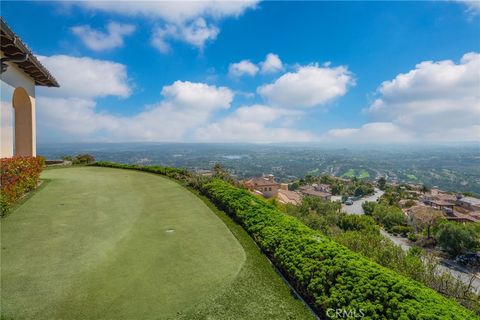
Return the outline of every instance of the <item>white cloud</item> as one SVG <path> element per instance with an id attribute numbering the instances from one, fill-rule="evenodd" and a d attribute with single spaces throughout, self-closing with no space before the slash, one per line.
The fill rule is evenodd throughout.
<path id="1" fill-rule="evenodd" d="M 302 142 L 315 140 L 315 136 L 308 132 L 293 129 L 277 124 L 291 117 L 296 117 L 300 115 L 298 112 L 260 105 L 238 107 L 233 113 L 218 122 L 213 123 L 198 129 L 195 134 L 195 138 L 200 141 L 231 142 L 260 142 L 264 143 L 273 142 Z"/>
<path id="2" fill-rule="evenodd" d="M 241 15 L 244 11 L 250 8 L 254 8 L 259 1 L 245 0 L 234 1 L 214 0 L 190 1 L 120 1 L 113 0 L 109 1 L 82 1 L 75 4 L 91 10 L 97 10 L 129 16 L 141 16 L 153 18 L 158 18 L 173 23 L 183 23 L 201 16 L 215 19 L 219 19 L 232 16 L 237 17 Z"/>
<path id="3" fill-rule="evenodd" d="M 123 46 L 124 40 L 123 42 L 124 37 L 132 34 L 136 29 L 134 25 L 128 24 L 122 24 L 111 22 L 106 27 L 106 32 L 102 32 L 94 29 L 87 25 L 76 26 L 71 28 L 72 32 L 80 38 L 87 47 L 95 51 L 101 51 L 108 50 Z"/>
<path id="4" fill-rule="evenodd" d="M 467 12 L 472 15 L 476 15 L 480 14 L 480 1 L 478 0 L 457 0 L 457 2 L 463 3 L 467 8 Z"/>
<path id="5" fill-rule="evenodd" d="M 243 75 L 254 76 L 260 71 L 262 74 L 266 74 L 273 73 L 283 70 L 283 64 L 278 55 L 270 53 L 266 56 L 265 60 L 257 64 L 252 63 L 251 61 L 246 59 L 239 62 L 230 64 L 229 67 L 229 75 L 232 77 L 239 77 Z"/>
<path id="6" fill-rule="evenodd" d="M 256 75 L 259 69 L 258 67 L 249 60 L 243 60 L 237 63 L 233 63 L 229 65 L 229 75 L 233 77 L 238 77 L 243 75 L 254 76 Z"/>
<path id="7" fill-rule="evenodd" d="M 39 88 L 40 95 L 82 98 L 89 98 L 109 96 L 128 97 L 131 93 L 131 89 L 128 82 L 126 67 L 122 64 L 104 60 L 100 60 L 84 57 L 77 57 L 62 55 L 55 55 L 50 57 L 38 56 L 39 60 L 51 71 L 60 84 L 61 88 Z"/>
<path id="8" fill-rule="evenodd" d="M 373 122 L 362 125 L 360 128 L 352 128 L 334 129 L 330 130 L 322 137 L 324 141 L 332 141 L 346 143 L 375 144 L 384 143 L 403 143 L 412 141 L 412 137 L 410 133 L 402 128 L 390 122 Z"/>
<path id="9" fill-rule="evenodd" d="M 270 73 L 274 73 L 282 70 L 283 68 L 283 64 L 278 55 L 273 53 L 269 53 L 266 57 L 264 62 L 261 62 L 260 65 L 261 69 L 261 73 L 267 74 Z"/>
<path id="10" fill-rule="evenodd" d="M 168 24 L 163 27 L 158 27 L 154 29 L 151 42 L 153 46 L 163 53 L 169 52 L 171 48 L 168 41 L 172 39 L 179 40 L 188 43 L 201 50 L 203 49 L 206 42 L 215 40 L 220 30 L 215 25 L 208 25 L 206 21 L 202 18 L 197 18 L 196 20 L 186 25 L 182 25 Z"/>
<path id="11" fill-rule="evenodd" d="M 74 141 L 90 140 L 121 141 L 178 141 L 184 138 L 188 131 L 206 123 L 211 115 L 217 110 L 228 109 L 233 99 L 233 93 L 227 87 L 219 87 L 198 83 L 176 81 L 172 84 L 164 87 L 161 92 L 163 100 L 157 104 L 148 106 L 141 112 L 133 116 L 118 116 L 104 112 L 96 111 L 96 103 L 93 99 L 74 97 L 50 97 L 40 96 L 37 103 L 39 112 L 39 137 L 44 140 L 54 140 L 51 135 L 60 134 Z"/>
<path id="12" fill-rule="evenodd" d="M 75 5 L 80 6 L 88 10 L 99 11 L 134 17 L 144 17 L 158 23 L 160 19 L 163 23 L 162 26 L 154 28 L 152 39 L 152 45 L 164 53 L 170 51 L 170 46 L 167 40 L 175 40 L 184 42 L 193 45 L 201 50 L 207 41 L 215 40 L 220 30 L 217 25 L 219 20 L 230 17 L 238 17 L 249 9 L 255 8 L 259 1 L 253 0 L 225 1 L 221 0 L 207 0 L 205 1 L 80 1 L 67 5 Z"/>
<path id="13" fill-rule="evenodd" d="M 307 107 L 322 105 L 345 94 L 349 86 L 354 85 L 354 80 L 347 67 L 343 66 L 332 68 L 328 66 L 319 67 L 318 65 L 310 65 L 308 66 L 299 67 L 297 71 L 284 74 L 273 83 L 264 85 L 258 88 L 257 92 L 265 98 L 272 105 L 286 108 Z"/>
<path id="14" fill-rule="evenodd" d="M 466 53 L 458 64 L 451 60 L 447 60 L 435 62 L 427 61 L 417 64 L 415 68 L 409 72 L 397 75 L 394 79 L 382 83 L 378 90 L 379 97 L 371 104 L 367 111 L 374 119 L 391 122 L 426 139 L 450 139 L 454 136 L 461 140 L 476 140 L 480 138 L 474 128 L 480 124 L 480 53 Z M 461 132 L 465 132 L 464 128 L 471 128 L 470 133 L 463 137 L 457 135 Z"/>

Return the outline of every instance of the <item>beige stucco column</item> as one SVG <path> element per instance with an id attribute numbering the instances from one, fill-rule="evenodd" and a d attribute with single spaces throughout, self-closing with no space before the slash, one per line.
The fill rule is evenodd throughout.
<path id="1" fill-rule="evenodd" d="M 12 102 L 15 114 L 15 155 L 24 156 L 36 156 L 36 142 L 35 111 L 35 100 L 28 95 L 27 91 L 23 88 L 20 87 L 15 89 L 13 96 Z"/>

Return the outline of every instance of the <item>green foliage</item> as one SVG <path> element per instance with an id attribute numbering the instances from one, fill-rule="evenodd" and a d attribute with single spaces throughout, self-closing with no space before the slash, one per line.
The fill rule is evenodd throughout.
<path id="1" fill-rule="evenodd" d="M 70 155 L 64 155 L 60 157 L 62 160 L 69 161 L 73 162 L 73 157 Z"/>
<path id="2" fill-rule="evenodd" d="M 95 158 L 92 155 L 88 154 L 79 154 L 81 155 L 77 155 L 73 160 L 73 164 L 76 165 L 83 165 L 90 164 L 95 162 Z"/>
<path id="3" fill-rule="evenodd" d="M 476 229 L 476 227 L 468 224 L 464 225 L 454 222 L 449 222 L 445 223 L 442 223 L 439 227 L 435 237 L 438 244 L 441 247 L 452 257 L 468 252 L 475 251 L 480 245 L 480 236 Z"/>
<path id="4" fill-rule="evenodd" d="M 374 209 L 377 204 L 378 203 L 374 202 L 367 201 L 363 203 L 362 206 L 363 209 L 365 214 L 368 215 L 372 215 Z"/>
<path id="5" fill-rule="evenodd" d="M 300 186 L 299 182 L 294 182 L 288 185 L 288 189 L 291 191 L 293 191 L 297 190 Z"/>
<path id="6" fill-rule="evenodd" d="M 408 236 L 408 240 L 413 241 L 411 242 L 416 242 L 418 239 L 417 235 L 414 233 L 409 233 Z"/>
<path id="7" fill-rule="evenodd" d="M 375 221 L 372 217 L 364 215 L 344 215 L 340 217 L 340 218 L 337 224 L 339 228 L 345 231 L 363 231 L 368 232 L 379 233 L 379 229 L 375 222 Z"/>
<path id="8" fill-rule="evenodd" d="M 398 234 L 403 236 L 406 237 L 407 235 L 408 234 L 412 232 L 412 229 L 409 227 L 400 225 L 396 225 L 392 227 L 390 231 L 394 234 Z"/>
<path id="9" fill-rule="evenodd" d="M 385 177 L 380 177 L 377 182 L 377 184 L 380 190 L 385 190 L 386 182 L 386 181 Z"/>
<path id="10" fill-rule="evenodd" d="M 372 216 L 389 231 L 390 231 L 392 227 L 399 225 L 404 225 L 406 218 L 402 211 L 398 207 L 394 206 L 388 206 L 381 204 L 377 204 L 372 212 Z"/>
<path id="11" fill-rule="evenodd" d="M 326 317 L 326 311 L 331 308 L 362 309 L 368 319 L 475 319 L 474 314 L 453 301 L 418 283 L 381 266 L 335 242 L 322 234 L 306 226 L 294 217 L 283 214 L 270 204 L 248 192 L 219 179 L 212 179 L 201 186 L 199 190 L 219 208 L 228 214 L 250 234 L 265 254 L 269 256 L 290 282 L 319 314 L 322 318 Z M 351 231 L 344 233 L 366 234 L 372 237 L 373 233 Z M 134 169 L 150 171 L 152 167 L 136 167 Z M 310 208 L 307 214 L 321 215 Z M 157 172 L 162 174 L 167 170 L 161 169 Z M 179 176 L 180 180 L 185 181 L 185 176 Z M 124 167 L 125 166 L 108 164 L 110 166 Z"/>

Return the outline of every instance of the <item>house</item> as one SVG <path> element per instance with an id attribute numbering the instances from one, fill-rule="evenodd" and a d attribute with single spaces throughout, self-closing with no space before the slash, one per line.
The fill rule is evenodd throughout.
<path id="1" fill-rule="evenodd" d="M 275 180 L 272 174 L 261 177 L 255 177 L 248 180 L 244 182 L 244 186 L 252 192 L 263 195 L 266 198 L 276 197 L 278 193 L 279 185 Z"/>
<path id="2" fill-rule="evenodd" d="M 321 198 L 322 200 L 329 201 L 331 200 L 331 193 L 322 191 L 319 190 L 318 186 L 312 185 L 307 185 L 305 186 L 301 186 L 299 189 L 300 193 L 305 196 L 311 196 Z"/>
<path id="3" fill-rule="evenodd" d="M 480 199 L 468 196 L 466 197 L 461 197 L 460 195 L 456 201 L 456 203 L 457 205 L 470 211 L 480 211 Z"/>
<path id="4" fill-rule="evenodd" d="M 280 203 L 287 204 L 291 204 L 296 205 L 300 204 L 302 199 L 302 195 L 300 193 L 293 191 L 282 189 L 281 188 L 278 192 L 277 199 L 278 199 Z"/>
<path id="5" fill-rule="evenodd" d="M 1 35 L 0 48 L 1 67 L 0 82 L 1 96 L 0 103 L 0 158 L 11 157 L 15 155 L 26 156 L 36 156 L 36 125 L 35 102 L 35 86 L 59 87 L 58 83 L 45 67 L 41 64 L 19 37 L 9 28 L 5 21 L 1 17 L 1 27 L 0 31 Z"/>

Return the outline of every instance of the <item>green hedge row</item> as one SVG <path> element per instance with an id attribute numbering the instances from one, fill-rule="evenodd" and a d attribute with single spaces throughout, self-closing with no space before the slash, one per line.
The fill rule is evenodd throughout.
<path id="1" fill-rule="evenodd" d="M 320 233 L 309 228 L 293 217 L 285 215 L 264 201 L 243 190 L 217 179 L 213 179 L 201 185 L 200 190 L 217 206 L 231 216 L 242 225 L 306 300 L 323 319 L 335 313 L 331 310 L 343 309 L 341 314 L 364 315 L 366 319 L 479 319 L 472 312 L 419 283 L 399 275 L 336 243 Z M 161 167 L 155 167 L 120 165 L 109 163 L 98 163 L 98 165 L 121 168 L 135 169 L 162 174 L 185 181 L 192 175 L 184 170 Z"/>

